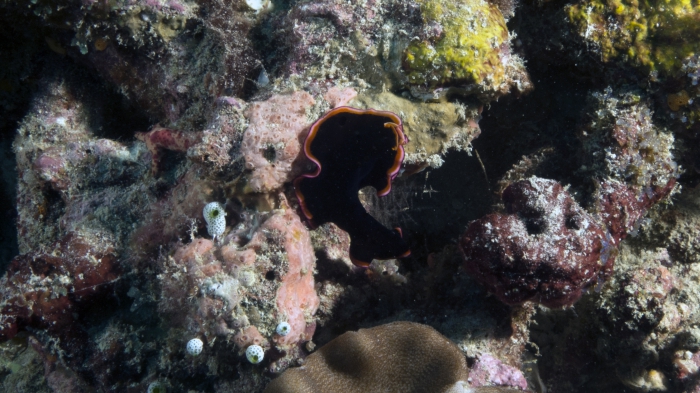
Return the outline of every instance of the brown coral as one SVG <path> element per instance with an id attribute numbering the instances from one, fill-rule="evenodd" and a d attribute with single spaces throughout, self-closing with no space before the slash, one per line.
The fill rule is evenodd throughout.
<path id="1" fill-rule="evenodd" d="M 345 333 L 324 346 L 317 352 L 308 357 L 304 367 L 289 370 L 268 385 L 264 393 L 310 393 L 343 392 L 348 393 L 383 392 L 387 393 L 428 392 L 446 392 L 460 381 L 466 381 L 467 375 L 466 361 L 456 345 L 429 326 L 408 322 L 395 322 L 368 329 Z"/>

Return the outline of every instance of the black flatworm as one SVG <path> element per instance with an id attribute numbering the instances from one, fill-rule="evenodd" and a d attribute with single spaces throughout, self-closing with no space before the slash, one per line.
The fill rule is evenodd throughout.
<path id="1" fill-rule="evenodd" d="M 361 188 L 371 186 L 375 188 L 378 196 L 385 196 L 390 192 L 393 179 L 397 176 L 404 157 L 403 145 L 407 142 L 400 119 L 395 113 L 373 110 L 364 110 L 347 107 L 340 107 L 332 110 L 312 125 L 304 144 L 304 153 L 317 167 L 315 172 L 303 175 L 295 180 L 295 189 L 303 214 L 314 228 L 331 221 L 349 234 L 351 241 L 349 253 L 354 265 L 367 267 L 373 259 L 387 259 L 403 257 L 410 255 L 409 247 L 403 239 L 400 228 L 391 230 L 385 227 L 368 214 L 360 202 L 358 193 Z"/>

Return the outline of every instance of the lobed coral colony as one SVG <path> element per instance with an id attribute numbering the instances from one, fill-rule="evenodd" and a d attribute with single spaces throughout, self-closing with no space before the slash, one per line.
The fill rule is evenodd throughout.
<path id="1" fill-rule="evenodd" d="M 34 0 L 27 2 L 0 0 L 0 129 L 0 215 L 0 392 L 298 393 L 375 392 L 488 393 L 497 392 L 700 392 L 700 6 L 697 1 L 570 0 L 564 1 L 471 0 Z"/>

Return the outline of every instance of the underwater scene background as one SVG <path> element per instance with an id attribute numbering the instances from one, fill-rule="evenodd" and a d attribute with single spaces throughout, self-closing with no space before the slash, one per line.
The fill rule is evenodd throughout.
<path id="1" fill-rule="evenodd" d="M 700 2 L 685 0 L 0 0 L 0 160 L 2 185 L 0 203 L 0 392 L 444 392 L 700 392 Z"/>

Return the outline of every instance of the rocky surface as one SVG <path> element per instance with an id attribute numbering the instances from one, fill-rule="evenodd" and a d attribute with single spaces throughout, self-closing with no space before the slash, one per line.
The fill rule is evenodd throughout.
<path id="1" fill-rule="evenodd" d="M 700 266 L 697 254 L 700 249 L 700 72 L 697 3 L 669 0 L 664 6 L 630 1 L 386 0 L 224 0 L 0 1 L 0 80 L 0 268 L 0 382 L 4 391 L 59 392 L 120 391 L 263 392 L 271 380 L 320 354 L 331 357 L 333 338 L 401 320 L 429 325 L 452 342 L 450 365 L 469 377 L 449 391 L 618 392 L 697 392 L 700 385 Z M 301 150 L 309 126 L 332 108 L 344 105 L 390 111 L 402 118 L 407 139 L 405 159 L 389 195 L 378 199 L 373 189 L 360 190 L 360 201 L 387 228 L 399 227 L 413 254 L 398 260 L 374 261 L 366 270 L 351 265 L 348 235 L 331 223 L 311 229 L 300 220 L 292 179 L 313 169 Z M 225 218 L 224 233 L 209 234 L 202 210 L 209 202 L 220 202 Z M 263 361 L 252 365 L 244 354 L 252 344 L 262 347 Z M 187 352 L 187 342 L 196 338 L 204 344 L 198 356 Z M 421 342 L 420 330 L 407 329 L 407 341 Z"/>

